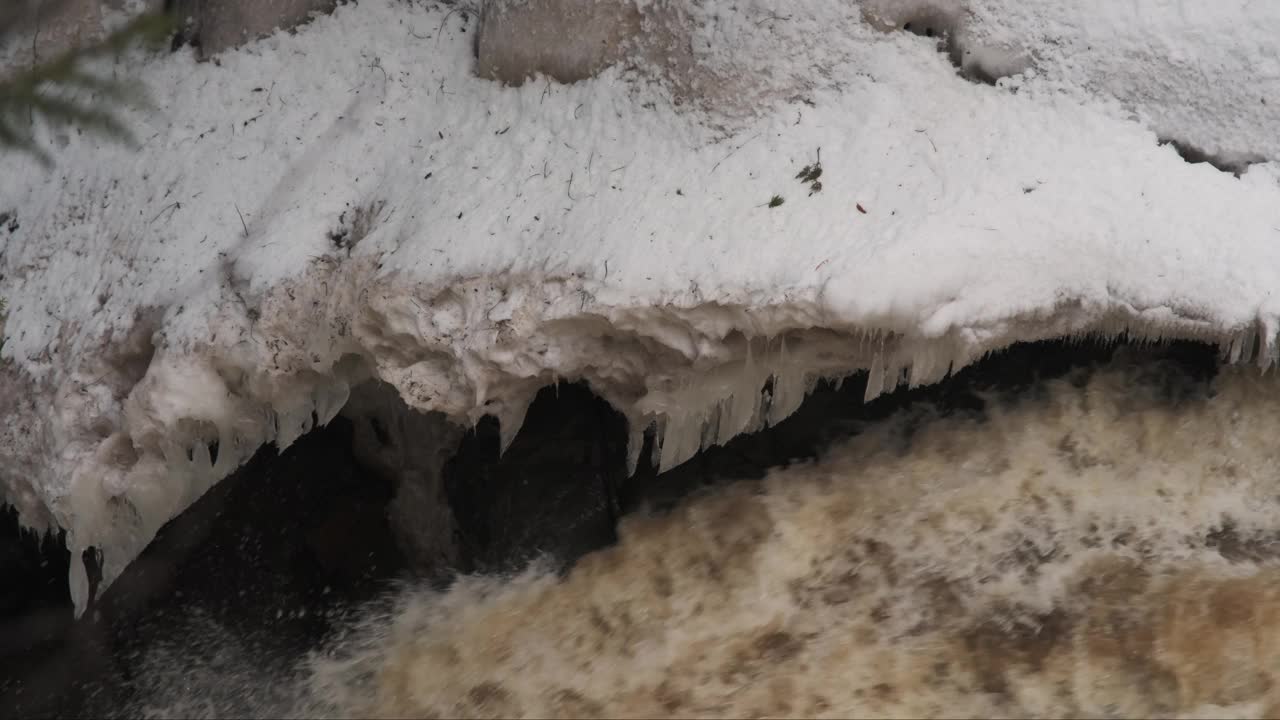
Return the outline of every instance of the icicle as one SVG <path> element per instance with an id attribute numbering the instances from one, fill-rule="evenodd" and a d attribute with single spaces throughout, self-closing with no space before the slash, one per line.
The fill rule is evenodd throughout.
<path id="1" fill-rule="evenodd" d="M 774 375 L 774 387 L 773 399 L 768 411 L 767 419 L 770 425 L 775 425 L 791 415 L 800 407 L 805 396 L 806 373 L 802 369 L 796 368 L 787 368 Z"/>
<path id="2" fill-rule="evenodd" d="M 902 360 L 895 360 L 893 364 L 889 365 L 886 374 L 886 383 L 885 387 L 886 391 L 891 393 L 897 390 L 905 381 L 908 368 Z"/>
<path id="3" fill-rule="evenodd" d="M 921 384 L 921 379 L 928 371 L 929 360 L 927 352 L 926 353 L 914 356 L 904 370 L 907 381 L 908 388 L 914 388 Z"/>
<path id="4" fill-rule="evenodd" d="M 499 437 L 500 441 L 498 457 L 502 458 L 518 434 L 520 428 L 518 424 L 514 422 L 499 419 L 498 423 L 499 427 Z"/>
<path id="5" fill-rule="evenodd" d="M 75 618 L 81 617 L 87 608 L 89 597 L 89 586 L 87 570 L 84 563 L 83 554 L 84 549 L 73 544 L 69 535 L 67 545 L 71 552 L 71 561 L 69 571 L 69 587 L 74 609 Z"/>
<path id="6" fill-rule="evenodd" d="M 1272 324 L 1265 320 L 1258 320 L 1258 333 L 1260 337 L 1258 359 L 1258 365 L 1264 373 L 1276 363 L 1277 347 L 1277 334 Z"/>
<path id="7" fill-rule="evenodd" d="M 953 348 L 953 353 L 948 362 L 948 366 L 944 377 L 952 376 L 968 365 L 971 360 L 971 349 L 962 347 L 963 348 Z"/>
<path id="8" fill-rule="evenodd" d="M 752 432 L 765 428 L 765 417 L 770 399 L 764 392 L 764 386 L 767 381 L 767 377 L 760 377 L 751 396 L 751 417 L 744 432 Z"/>
<path id="9" fill-rule="evenodd" d="M 499 457 L 505 454 L 523 426 L 529 408 L 534 397 L 526 393 L 503 404 L 501 408 L 496 414 L 499 424 L 500 446 Z"/>
<path id="10" fill-rule="evenodd" d="M 722 445 L 732 439 L 738 433 L 738 424 L 741 418 L 741 407 L 743 400 L 741 390 L 736 388 L 733 392 L 722 401 L 716 429 L 715 443 Z"/>
<path id="11" fill-rule="evenodd" d="M 790 389 L 785 378 L 786 370 L 781 368 L 775 371 L 771 378 L 771 389 L 767 407 L 762 408 L 762 418 L 766 427 L 775 425 L 783 415 L 779 409 L 788 402 L 787 396 Z"/>
<path id="12" fill-rule="evenodd" d="M 313 393 L 313 396 L 320 427 L 327 426 L 346 404 L 349 398 L 350 388 L 346 381 L 337 380 L 318 386 Z"/>
<path id="13" fill-rule="evenodd" d="M 928 346 L 916 357 L 910 369 L 909 386 L 914 388 L 935 383 L 948 375 L 954 362 L 952 358 L 945 355 L 940 347 L 934 346 Z"/>
<path id="14" fill-rule="evenodd" d="M 933 366 L 934 359 L 931 352 L 927 346 L 915 354 L 908 369 L 908 387 L 913 388 L 928 382 L 927 378 L 931 371 Z"/>
<path id="15" fill-rule="evenodd" d="M 633 477 L 637 471 L 640 457 L 643 451 L 645 431 L 647 424 L 636 418 L 629 418 L 629 426 L 627 452 L 627 477 Z"/>
<path id="16" fill-rule="evenodd" d="M 664 471 L 681 464 L 696 454 L 699 448 L 701 438 L 702 418 L 700 413 L 683 411 L 667 415 L 667 426 L 665 430 L 658 471 Z"/>
<path id="17" fill-rule="evenodd" d="M 717 444 L 723 411 L 724 401 L 720 401 L 713 406 L 702 425 L 702 429 L 700 435 L 699 450 L 704 450 Z"/>
<path id="18" fill-rule="evenodd" d="M 866 389 L 864 395 L 864 402 L 869 402 L 875 399 L 881 395 L 883 391 L 884 375 L 884 365 L 883 354 L 877 351 L 873 357 L 868 373 Z"/>
<path id="19" fill-rule="evenodd" d="M 886 364 L 884 387 L 885 393 L 892 393 L 902 384 L 905 374 L 905 368 L 901 360 L 892 357 Z"/>
<path id="20" fill-rule="evenodd" d="M 717 444 L 723 445 L 738 435 L 755 429 L 754 423 L 760 412 L 761 395 L 760 391 L 764 381 L 753 368 L 747 367 L 738 377 L 732 385 L 727 398 L 723 401 L 716 439 Z"/>
<path id="21" fill-rule="evenodd" d="M 197 475 L 206 477 L 211 475 L 210 471 L 213 465 L 207 444 L 203 440 L 197 439 L 193 444 L 191 448 L 192 464 Z M 211 483 L 213 478 L 209 478 L 207 482 Z"/>
<path id="22" fill-rule="evenodd" d="M 1227 364 L 1234 364 L 1239 361 L 1240 349 L 1240 340 L 1238 334 L 1229 338 L 1224 344 L 1224 348 L 1222 354 L 1223 362 Z"/>
<path id="23" fill-rule="evenodd" d="M 212 472 L 217 477 L 222 477 L 229 473 L 231 469 L 233 442 L 229 430 L 221 423 L 217 423 L 217 431 L 218 437 L 217 441 L 219 450 L 217 458 L 213 463 Z"/>
<path id="24" fill-rule="evenodd" d="M 661 449 L 666 441 L 666 433 L 667 419 L 665 416 L 657 419 L 654 428 L 654 441 L 651 450 L 650 464 L 656 468 L 661 468 Z"/>
<path id="25" fill-rule="evenodd" d="M 310 431 L 313 411 L 310 403 L 304 402 L 300 404 L 282 411 L 277 409 L 276 413 L 277 431 L 275 441 L 278 451 L 282 452 L 290 446 L 302 435 Z"/>

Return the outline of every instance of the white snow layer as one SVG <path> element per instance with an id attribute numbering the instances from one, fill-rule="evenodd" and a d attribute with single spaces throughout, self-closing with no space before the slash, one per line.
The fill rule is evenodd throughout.
<path id="1" fill-rule="evenodd" d="M 1275 162 L 1255 164 L 1240 177 L 1183 161 L 1158 135 L 1230 158 L 1280 158 L 1280 4 L 1237 1 L 1205 3 L 978 0 L 961 11 L 973 49 L 1022 53 L 1031 68 L 992 87 L 963 80 L 930 39 L 872 28 L 858 4 L 825 0 L 693 0 L 645 6 L 686 23 L 695 61 L 678 81 L 698 97 L 667 91 L 671 79 L 633 65 L 569 86 L 540 79 L 512 89 L 473 76 L 473 19 L 450 8 L 370 0 L 200 65 L 183 55 L 123 58 L 102 71 L 141 74 L 160 112 L 134 117 L 140 147 L 124 148 L 77 135 L 50 137 L 58 164 L 51 171 L 22 156 L 5 157 L 0 209 L 18 220 L 0 230 L 0 294 L 9 304 L 0 381 L 0 495 L 33 527 L 64 527 L 71 551 L 99 548 L 108 584 L 167 521 L 269 441 L 281 447 L 340 412 L 351 387 L 374 376 L 394 385 L 408 404 L 465 422 L 493 413 L 509 439 L 536 389 L 556 379 L 583 379 L 630 418 L 634 434 L 658 422 L 663 466 L 793 411 L 814 379 L 870 369 L 869 397 L 904 382 L 924 384 L 1013 341 L 1090 334 L 1197 338 L 1221 344 L 1229 360 L 1275 364 L 1280 304 L 1280 173 Z M 74 562 L 72 591 L 81 610 L 90 592 L 84 568 Z M 820 192 L 795 176 L 821 159 Z"/>

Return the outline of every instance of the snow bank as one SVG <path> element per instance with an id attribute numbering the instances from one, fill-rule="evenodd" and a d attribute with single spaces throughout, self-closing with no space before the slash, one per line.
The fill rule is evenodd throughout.
<path id="1" fill-rule="evenodd" d="M 200 65 L 183 56 L 120 61 L 143 75 L 163 112 L 136 118 L 140 149 L 112 147 L 84 137 L 52 137 L 59 165 L 51 172 L 15 156 L 0 181 L 0 211 L 16 212 L 15 230 L 0 230 L 0 295 L 10 302 L 0 379 L 0 493 L 32 525 L 65 527 L 72 551 L 100 547 L 109 583 L 164 524 L 268 441 L 282 447 L 341 411 L 352 387 L 374 376 L 393 385 L 409 405 L 466 423 L 492 413 L 512 437 L 536 389 L 557 378 L 582 379 L 628 416 L 635 434 L 656 421 L 663 467 L 681 463 L 699 448 L 790 414 L 815 378 L 870 370 L 869 396 L 903 383 L 924 384 L 1013 341 L 1090 334 L 1196 338 L 1221 345 L 1228 360 L 1275 364 L 1280 317 L 1280 171 L 1275 163 L 1253 165 L 1240 177 L 1183 161 L 1159 136 L 1215 153 L 1280 158 L 1280 77 L 1272 37 L 1280 27 L 1280 9 L 1237 2 L 1185 11 L 1156 2 L 1138 9 L 987 0 L 961 10 L 968 47 L 1020 48 L 1034 68 L 992 86 L 965 81 L 931 40 L 870 23 L 857 5 L 815 0 L 641 4 L 688 22 L 689 56 L 653 74 L 644 63 L 622 63 L 573 86 L 538 80 L 511 88 L 475 76 L 470 14 L 388 1 L 364 3 Z M 72 593 L 82 609 L 90 591 L 84 568 L 75 564 Z"/>

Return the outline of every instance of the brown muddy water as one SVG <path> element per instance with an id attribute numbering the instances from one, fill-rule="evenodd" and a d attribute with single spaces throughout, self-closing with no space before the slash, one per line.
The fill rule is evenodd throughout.
<path id="1" fill-rule="evenodd" d="M 264 455 L 174 523 L 86 621 L 70 626 L 58 604 L 58 553 L 26 543 L 4 570 L 34 589 L 6 606 L 7 637 L 0 665 L 0 710 L 7 714 L 202 716 L 706 716 L 984 716 L 1280 716 L 1280 379 L 1247 368 L 1216 369 L 1211 350 L 1192 345 L 1112 349 L 1048 343 L 1003 353 L 933 389 L 898 393 L 864 406 L 858 381 L 820 390 L 791 421 L 705 454 L 668 473 L 620 477 L 617 420 L 581 387 L 543 393 L 511 453 L 499 460 L 482 425 L 452 467 L 448 500 L 469 543 L 456 571 L 414 578 L 386 528 L 384 505 L 392 491 L 342 451 L 351 431 L 340 422 L 275 458 Z"/>

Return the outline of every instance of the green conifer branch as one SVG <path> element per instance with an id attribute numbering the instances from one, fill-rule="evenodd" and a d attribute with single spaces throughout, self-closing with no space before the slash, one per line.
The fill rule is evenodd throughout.
<path id="1" fill-rule="evenodd" d="M 69 50 L 53 60 L 38 65 L 0 83 L 0 148 L 27 152 L 46 165 L 52 164 L 52 157 L 38 143 L 34 134 L 36 118 L 52 127 L 77 127 L 115 140 L 132 143 L 133 135 L 109 105 L 127 104 L 147 108 L 150 104 L 145 92 L 138 83 L 96 75 L 82 67 L 85 61 L 124 50 L 136 43 L 151 44 L 168 38 L 173 28 L 172 20 L 164 14 L 142 15 L 94 44 Z M 82 100 L 83 92 L 97 97 Z"/>

